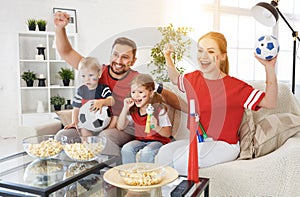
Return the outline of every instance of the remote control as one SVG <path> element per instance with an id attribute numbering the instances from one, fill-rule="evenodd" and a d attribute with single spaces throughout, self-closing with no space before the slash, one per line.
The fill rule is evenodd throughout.
<path id="1" fill-rule="evenodd" d="M 180 197 L 187 196 L 187 195 L 192 188 L 196 184 L 192 181 L 186 180 L 182 180 L 180 184 L 175 187 L 177 188 L 173 188 L 175 189 L 171 192 L 171 197 Z"/>

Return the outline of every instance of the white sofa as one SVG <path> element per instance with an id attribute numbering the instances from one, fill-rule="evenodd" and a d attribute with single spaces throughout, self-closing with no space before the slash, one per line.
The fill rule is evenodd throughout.
<path id="1" fill-rule="evenodd" d="M 268 110 L 262 109 L 257 112 L 249 112 L 245 113 L 243 124 L 249 127 L 241 127 L 241 129 L 252 127 L 252 132 L 253 136 L 242 136 L 246 142 L 242 142 L 248 147 L 244 148 L 242 157 L 248 159 L 240 159 L 230 162 L 216 165 L 211 167 L 198 169 L 201 177 L 208 177 L 210 180 L 210 196 L 300 196 L 300 133 L 294 135 L 295 129 L 300 132 L 300 108 L 299 104 L 295 98 L 291 93 L 288 86 L 284 84 L 279 84 L 279 94 L 278 107 L 273 110 Z M 296 121 L 290 130 L 293 130 L 294 134 L 288 133 L 292 136 L 285 142 L 285 139 L 278 140 L 275 136 L 272 142 L 275 147 L 267 151 L 271 152 L 267 154 L 257 148 L 254 143 L 256 135 L 254 137 L 253 129 L 258 129 L 260 124 L 265 118 L 272 117 L 272 114 L 286 114 L 284 113 L 292 114 Z M 173 124 L 173 135 L 177 140 L 181 139 L 185 139 L 189 137 L 189 132 L 186 127 L 187 114 L 170 108 L 168 113 Z M 19 135 L 20 139 L 26 136 L 32 135 L 49 134 L 55 134 L 61 127 L 60 121 L 54 121 L 35 128 L 20 128 Z M 166 84 L 167 88 L 172 90 L 177 93 L 179 97 L 186 98 L 183 94 L 178 92 L 177 88 L 172 85 Z M 264 83 L 252 83 L 257 89 L 264 89 Z M 278 123 L 278 128 L 288 129 Z M 249 157 L 256 156 L 266 154 L 254 159 Z M 248 123 L 252 121 L 252 126 Z M 271 123 L 276 125 L 276 122 Z"/>

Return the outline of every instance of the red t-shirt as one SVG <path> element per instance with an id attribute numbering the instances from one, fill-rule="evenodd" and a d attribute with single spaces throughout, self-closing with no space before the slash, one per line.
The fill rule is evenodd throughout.
<path id="1" fill-rule="evenodd" d="M 145 133 L 145 129 L 147 117 L 147 114 L 141 116 L 138 110 L 131 114 L 130 114 L 134 123 L 135 129 L 135 138 L 136 140 L 145 141 L 159 141 L 164 144 L 171 142 L 171 139 L 166 137 L 162 136 L 154 130 L 150 130 L 150 133 Z"/>
<path id="2" fill-rule="evenodd" d="M 120 79 L 113 78 L 109 73 L 110 66 L 106 65 L 103 65 L 101 78 L 99 79 L 99 83 L 108 85 L 112 92 L 112 96 L 113 96 L 115 100 L 115 104 L 112 108 L 113 115 L 114 115 L 118 116 L 120 113 L 123 107 L 123 100 L 129 95 L 131 90 L 130 85 L 130 84 L 132 80 L 138 73 L 138 72 L 131 69 L 129 70 L 128 71 L 124 77 Z"/>
<path id="3" fill-rule="evenodd" d="M 200 115 L 200 120 L 208 136 L 211 137 L 215 140 L 220 140 L 225 141 L 231 144 L 235 144 L 239 141 L 238 130 L 242 120 L 244 109 L 259 110 L 258 104 L 264 97 L 265 93 L 259 90 L 253 88 L 253 87 L 242 81 L 233 77 L 227 76 L 218 80 L 212 80 L 204 79 L 200 71 L 195 71 L 184 75 L 180 75 L 178 79 L 178 85 L 179 89 L 186 92 L 189 106 L 190 99 L 195 99 L 195 107 L 196 113 Z"/>

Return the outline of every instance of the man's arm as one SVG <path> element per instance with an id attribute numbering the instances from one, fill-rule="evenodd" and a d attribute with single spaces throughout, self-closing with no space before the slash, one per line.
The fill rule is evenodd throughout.
<path id="1" fill-rule="evenodd" d="M 78 65 L 83 56 L 73 49 L 68 39 L 66 32 L 65 27 L 68 23 L 69 19 L 69 15 L 66 13 L 60 12 L 56 12 L 54 16 L 55 33 L 56 47 L 57 50 L 62 58 L 69 64 L 76 69 L 78 69 Z"/>

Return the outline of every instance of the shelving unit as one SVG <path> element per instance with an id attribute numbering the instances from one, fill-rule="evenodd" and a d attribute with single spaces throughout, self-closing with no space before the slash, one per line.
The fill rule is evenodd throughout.
<path id="1" fill-rule="evenodd" d="M 60 58 L 55 48 L 55 36 L 54 32 L 22 32 L 18 33 L 19 53 L 19 79 L 20 117 L 20 125 L 27 126 L 31 126 L 55 117 L 54 109 L 50 102 L 50 97 L 58 94 L 68 100 L 72 100 L 75 92 L 75 82 L 72 80 L 70 86 L 63 86 L 62 80 L 58 76 L 58 72 L 61 67 L 66 68 L 71 68 L 75 72 L 73 68 Z M 27 87 L 26 82 L 21 77 L 22 73 L 29 70 L 35 72 L 37 76 L 44 75 L 46 79 L 45 81 L 46 85 L 45 87 L 38 87 L 38 80 L 35 80 L 33 87 Z M 37 47 L 41 46 L 45 47 L 45 60 L 37 60 L 36 56 L 38 53 Z M 68 37 L 71 44 L 76 50 L 77 44 L 77 34 L 69 34 Z M 38 103 L 42 103 L 44 110 L 37 110 Z"/>

